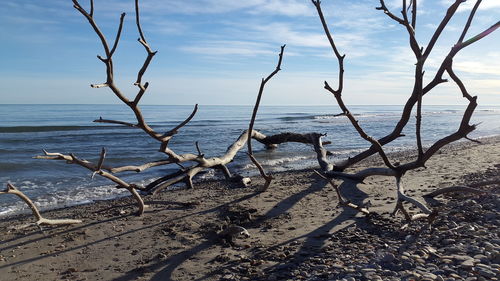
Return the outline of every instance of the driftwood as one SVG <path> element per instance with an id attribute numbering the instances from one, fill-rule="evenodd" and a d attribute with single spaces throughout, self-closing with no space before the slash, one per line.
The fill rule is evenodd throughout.
<path id="1" fill-rule="evenodd" d="M 427 59 L 442 32 L 463 1 L 456 0 L 450 7 L 425 48 L 418 43 L 415 36 L 417 13 L 416 1 L 412 1 L 409 5 L 403 0 L 402 17 L 395 16 L 386 6 L 384 0 L 380 0 L 381 7 L 376 8 L 382 11 L 393 20 L 404 26 L 408 33 L 410 46 L 416 58 L 414 88 L 404 107 L 400 120 L 390 134 L 378 140 L 366 134 L 359 123 L 348 109 L 342 98 L 342 94 L 344 83 L 344 63 L 345 55 L 341 55 L 330 32 L 321 8 L 321 2 L 317 0 L 312 0 L 318 14 L 326 36 L 338 61 L 339 74 L 337 89 L 333 89 L 325 80 L 325 89 L 332 94 L 343 113 L 349 120 L 360 136 L 371 144 L 368 149 L 350 158 L 334 163 L 329 162 L 321 142 L 321 135 L 315 136 L 314 146 L 323 175 L 328 178 L 346 178 L 361 181 L 370 176 L 390 176 L 396 179 L 397 200 L 394 213 L 401 211 L 408 220 L 412 219 L 403 206 L 404 201 L 411 203 L 422 211 L 417 217 L 423 217 L 433 213 L 427 206 L 418 200 L 405 194 L 401 179 L 407 171 L 425 166 L 426 161 L 434 155 L 439 149 L 448 144 L 463 138 L 468 138 L 468 134 L 474 130 L 476 126 L 469 124 L 472 115 L 477 105 L 477 97 L 470 95 L 461 80 L 453 71 L 453 58 L 460 50 L 481 39 L 500 27 L 500 21 L 483 32 L 465 41 L 465 37 L 475 13 L 479 6 L 479 0 L 472 10 L 459 38 L 448 54 L 443 60 L 434 78 L 425 86 L 423 82 L 424 66 Z M 469 103 L 464 113 L 459 127 L 456 132 L 440 139 L 426 149 L 423 148 L 421 139 L 422 97 L 440 83 L 447 82 L 442 77 L 445 70 L 460 89 L 461 94 Z M 383 146 L 402 136 L 402 130 L 407 124 L 416 104 L 416 128 L 415 135 L 416 139 L 417 155 L 416 160 L 403 164 L 393 164 L 384 151 Z M 351 174 L 341 172 L 346 168 L 366 158 L 377 152 L 387 167 L 383 168 L 370 168 Z M 411 9 L 411 20 L 406 12 Z"/>
<path id="2" fill-rule="evenodd" d="M 92 177 L 97 174 L 112 181 L 112 182 L 116 183 L 118 188 L 124 188 L 128 190 L 137 202 L 139 209 L 137 213 L 138 215 L 142 215 L 146 206 L 143 200 L 136 190 L 138 188 L 135 184 L 130 184 L 126 182 L 120 178 L 108 172 L 103 169 L 103 164 L 106 153 L 104 147 L 101 152 L 100 157 L 98 164 L 94 164 L 86 160 L 81 159 L 75 156 L 74 154 L 66 155 L 59 153 L 51 153 L 44 150 L 44 155 L 37 156 L 33 157 L 37 159 L 59 160 L 63 160 L 70 164 L 76 164 L 85 168 L 93 172 Z"/>
<path id="3" fill-rule="evenodd" d="M 262 167 L 252 154 L 251 143 L 247 141 L 252 138 L 262 143 L 268 148 L 276 148 L 278 144 L 286 142 L 298 142 L 311 144 L 311 138 L 307 135 L 292 133 L 282 133 L 268 137 L 253 129 L 253 124 L 265 83 L 280 70 L 284 47 L 282 46 L 276 70 L 263 80 L 260 88 L 257 102 L 249 129 L 242 133 L 222 156 L 206 158 L 196 142 L 197 153 L 178 154 L 168 146 L 169 142 L 195 115 L 198 109 L 197 104 L 186 119 L 167 132 L 156 132 L 146 121 L 138 104 L 149 86 L 148 82 L 142 82 L 142 78 L 156 53 L 151 48 L 147 42 L 141 27 L 138 0 L 135 1 L 135 8 L 136 24 L 139 35 L 138 41 L 146 50 L 147 56 L 137 75 L 134 85 L 138 86 L 138 91 L 133 99 L 127 98 L 114 81 L 113 55 L 120 39 L 125 14 L 123 13 L 120 17 L 118 30 L 113 44 L 109 44 L 94 19 L 93 0 L 90 1 L 90 11 L 85 10 L 77 0 L 73 0 L 74 6 L 87 20 L 100 40 L 105 53 L 105 57 L 97 56 L 105 64 L 106 72 L 106 83 L 91 84 L 91 87 L 96 88 L 108 87 L 116 97 L 130 108 L 136 118 L 137 123 L 106 119 L 100 117 L 93 122 L 121 125 L 140 129 L 160 143 L 159 151 L 164 153 L 168 158 L 137 165 L 130 165 L 118 167 L 111 167 L 104 164 L 105 151 L 103 150 L 98 165 L 77 157 L 73 154 L 64 154 L 56 152 L 47 152 L 35 158 L 55 160 L 63 160 L 70 164 L 77 164 L 92 171 L 94 175 L 98 175 L 106 178 L 117 184 L 117 187 L 127 189 L 137 201 L 140 216 L 144 211 L 145 205 L 138 191 L 148 194 L 154 194 L 172 185 L 179 183 L 185 183 L 188 188 L 193 188 L 193 178 L 201 172 L 207 169 L 217 169 L 222 171 L 226 178 L 230 179 L 245 180 L 238 176 L 232 176 L 226 165 L 233 160 L 237 152 L 248 142 L 249 156 L 258 168 L 266 182 L 263 189 L 267 189 L 272 178 L 265 173 Z M 125 172 L 140 172 L 155 167 L 177 163 L 181 168 L 175 172 L 156 179 L 145 187 L 126 182 L 115 174 Z M 181 166 L 186 162 L 195 163 L 188 167 Z"/>
<path id="4" fill-rule="evenodd" d="M 412 1 L 411 9 L 412 11 L 412 20 L 410 24 L 406 12 L 407 8 L 406 1 L 403 1 L 404 7 L 402 8 L 403 18 L 399 18 L 389 11 L 385 4 L 385 1 L 380 0 L 381 6 L 376 9 L 384 11 L 383 12 L 398 23 L 405 26 L 409 36 L 411 48 L 417 57 L 416 74 L 415 84 L 412 92 L 409 98 L 405 104 L 400 119 L 391 133 L 377 140 L 382 146 L 391 142 L 400 137 L 404 136 L 402 132 L 404 128 L 409 122 L 413 108 L 418 101 L 420 99 L 441 83 L 448 82 L 442 77 L 446 71 L 459 86 L 462 93 L 471 103 L 465 112 L 473 111 L 475 103 L 475 98 L 468 95 L 464 85 L 457 76 L 453 73 L 453 58 L 464 48 L 483 38 L 494 31 L 500 26 L 500 22 L 495 23 L 489 28 L 465 41 L 463 41 L 480 2 L 479 0 L 470 13 L 469 17 L 457 42 L 450 50 L 442 62 L 438 70 L 431 81 L 425 85 L 422 82 L 424 63 L 431 52 L 436 42 L 444 29 L 459 7 L 465 1 L 457 0 L 451 5 L 428 43 L 424 52 L 421 51 L 422 47 L 416 42 L 414 31 L 417 11 L 416 1 Z M 335 163 L 334 169 L 340 171 L 378 152 L 377 147 L 371 146 L 369 148 L 345 160 L 339 161 Z M 319 1 L 312 1 L 317 6 L 321 5 Z M 468 138 L 462 134 L 460 138 Z M 325 32 L 330 33 L 326 28 Z M 422 117 L 417 116 L 417 120 Z M 464 124 L 464 129 L 468 124 Z"/>
<path id="5" fill-rule="evenodd" d="M 232 161 L 237 152 L 247 144 L 249 135 L 257 141 L 262 143 L 267 146 L 274 145 L 285 142 L 276 136 L 277 135 L 268 137 L 257 131 L 253 130 L 249 132 L 247 131 L 243 132 L 235 142 L 227 149 L 225 154 L 219 157 L 205 158 L 203 154 L 188 154 L 178 155 L 179 163 L 189 161 L 193 161 L 197 164 L 187 168 L 182 168 L 176 172 L 161 178 L 145 187 L 145 191 L 149 193 L 154 194 L 161 190 L 162 190 L 171 185 L 182 181 L 186 182 L 188 187 L 192 187 L 192 178 L 200 172 L 208 168 L 219 169 L 225 174 L 226 178 L 232 178 L 231 174 L 225 165 Z M 287 141 L 300 140 L 301 143 L 305 143 L 309 139 L 308 143 L 312 144 L 312 141 L 308 134 L 300 134 L 286 133 L 281 136 L 285 136 Z M 273 139 L 276 143 L 269 142 L 268 138 Z M 295 137 L 290 138 L 291 134 Z"/>
<path id="6" fill-rule="evenodd" d="M 491 192 L 467 186 L 451 186 L 449 187 L 441 188 L 429 193 L 424 195 L 424 197 L 429 198 L 433 198 L 440 195 L 448 193 L 459 192 L 471 193 L 484 194 L 491 194 Z"/>
<path id="7" fill-rule="evenodd" d="M 240 136 L 226 151 L 224 155 L 217 157 L 206 158 L 196 144 L 198 153 L 177 154 L 173 149 L 168 146 L 169 142 L 175 134 L 193 118 L 198 109 L 197 104 L 190 115 L 176 127 L 164 133 L 158 132 L 148 125 L 138 104 L 148 88 L 149 82 L 142 83 L 142 78 L 156 53 L 151 48 L 147 42 L 141 27 L 138 0 L 135 1 L 136 26 L 139 33 L 139 42 L 146 50 L 147 56 L 137 75 L 135 83 L 139 90 L 134 99 L 127 98 L 114 82 L 113 55 L 120 39 L 123 21 L 125 14 L 121 14 L 118 30 L 113 44 L 109 44 L 94 19 L 93 12 L 93 1 L 91 0 L 90 11 L 84 9 L 77 0 L 73 0 L 74 6 L 87 20 L 100 40 L 105 53 L 105 57 L 97 56 L 106 66 L 106 83 L 92 84 L 91 87 L 95 88 L 108 87 L 118 99 L 128 106 L 133 111 L 137 122 L 133 123 L 116 120 L 105 119 L 101 117 L 93 122 L 116 124 L 140 129 L 160 143 L 160 152 L 166 153 L 167 158 L 135 166 L 131 165 L 120 167 L 112 167 L 102 166 L 97 174 L 105 177 L 117 183 L 119 187 L 123 187 L 130 190 L 139 189 L 149 194 L 154 194 L 167 187 L 183 181 L 189 188 L 193 188 L 193 177 L 202 171 L 211 168 L 221 170 L 227 178 L 240 178 L 232 176 L 225 164 L 231 162 L 236 154 L 245 144 L 250 137 L 262 143 L 268 148 L 275 148 L 279 143 L 288 142 L 295 142 L 310 143 L 310 139 L 300 134 L 284 133 L 268 137 L 254 130 L 252 121 L 247 131 L 243 132 Z M 141 172 L 147 169 L 159 166 L 173 164 L 180 164 L 186 162 L 194 162 L 195 164 L 189 167 L 182 167 L 177 171 L 157 179 L 145 187 L 141 187 L 123 182 L 114 174 L 129 171 Z M 259 92 L 258 98 L 252 120 L 254 120 L 265 84 L 269 80 L 280 70 L 284 46 L 282 46 L 276 70 L 263 80 Z M 250 158 L 257 166 L 262 174 L 263 170 L 252 154 L 251 142 L 248 142 Z M 268 186 L 271 178 L 264 173 L 263 174 Z M 90 165 L 89 169 L 95 169 L 95 165 Z M 140 195 L 136 199 L 140 203 Z M 59 159 L 65 159 L 58 154 Z"/>
<path id="8" fill-rule="evenodd" d="M 424 197 L 429 198 L 433 198 L 440 195 L 447 193 L 460 192 L 464 192 L 482 194 L 491 194 L 491 192 L 489 191 L 478 189 L 477 187 L 488 185 L 496 185 L 500 184 L 500 178 L 495 178 L 487 180 L 470 184 L 467 186 L 453 186 L 441 188 L 435 190 L 429 193 L 424 195 Z"/>
<path id="9" fill-rule="evenodd" d="M 252 115 L 249 125 L 248 132 L 248 150 L 247 154 L 253 163 L 258 169 L 261 176 L 265 181 L 264 185 L 261 189 L 261 191 L 266 191 L 269 187 L 273 178 L 271 175 L 267 175 L 264 170 L 262 166 L 254 156 L 253 154 L 251 137 L 251 133 L 253 130 L 255 120 L 258 110 L 262 96 L 264 88 L 267 82 L 276 74 L 281 70 L 281 64 L 282 62 L 284 49 L 286 45 L 282 45 L 277 65 L 274 71 L 265 78 L 262 79 L 261 83 Z"/>
<path id="10" fill-rule="evenodd" d="M 0 191 L 0 194 L 10 194 L 15 195 L 22 199 L 30 208 L 37 221 L 34 223 L 38 226 L 47 225 L 58 225 L 77 224 L 82 222 L 81 220 L 71 219 L 48 219 L 43 217 L 40 212 L 36 206 L 31 200 L 31 199 L 13 185 L 7 182 L 7 187 L 4 191 Z"/>

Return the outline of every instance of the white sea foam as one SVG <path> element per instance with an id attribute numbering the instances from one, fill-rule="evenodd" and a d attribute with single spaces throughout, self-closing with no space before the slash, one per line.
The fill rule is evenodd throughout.
<path id="1" fill-rule="evenodd" d="M 275 159 L 261 160 L 259 161 L 261 165 L 266 166 L 282 166 L 291 163 L 297 162 L 314 157 L 314 155 L 309 155 L 311 156 L 302 156 L 286 157 Z M 255 169 L 256 168 L 254 164 L 253 163 L 249 163 L 240 168 L 243 170 Z"/>
<path id="2" fill-rule="evenodd" d="M 103 186 L 97 187 L 80 186 L 67 190 L 60 190 L 56 192 L 46 193 L 36 197 L 31 198 L 35 205 L 42 211 L 65 206 L 71 206 L 90 203 L 96 200 L 107 200 L 123 196 L 128 194 L 127 190 L 123 189 L 118 189 L 113 186 Z M 0 206 L 0 216 L 2 216 L 19 213 L 25 213 L 29 211 L 28 206 L 20 200 L 18 200 L 7 206 Z"/>

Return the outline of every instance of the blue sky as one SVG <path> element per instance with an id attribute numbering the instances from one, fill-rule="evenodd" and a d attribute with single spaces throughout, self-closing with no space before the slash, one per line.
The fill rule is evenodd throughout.
<path id="1" fill-rule="evenodd" d="M 261 78 L 267 76 L 275 67 L 280 46 L 287 43 L 281 71 L 268 84 L 262 101 L 263 105 L 322 105 L 335 104 L 334 98 L 323 89 L 323 80 L 336 86 L 337 62 L 329 46 L 314 8 L 309 0 L 196 0 L 191 1 L 171 0 L 141 0 L 142 27 L 150 44 L 158 53 L 144 78 L 151 83 L 148 92 L 142 100 L 144 104 L 254 104 Z M 91 89 L 88 84 L 104 82 L 105 77 L 104 66 L 95 56 L 103 53 L 101 45 L 85 19 L 73 8 L 70 0 L 1 0 L 0 5 L 0 35 L 2 39 L 0 46 L 0 103 L 119 103 L 108 89 Z M 341 53 L 346 53 L 344 101 L 349 104 L 403 104 L 412 88 L 414 56 L 409 48 L 406 30 L 375 8 L 379 1 L 371 0 L 323 0 L 322 5 L 332 33 Z M 114 38 L 120 13 L 126 12 L 123 36 L 114 58 L 118 85 L 131 97 L 137 92 L 131 84 L 146 55 L 143 49 L 136 40 L 138 36 L 134 21 L 133 0 L 95 0 L 95 18 L 109 40 Z M 479 95 L 479 104 L 500 104 L 500 30 L 465 49 L 455 59 L 455 69 L 473 95 Z M 457 39 L 474 1 L 468 0 L 462 7 L 449 24 L 428 60 L 425 78 L 429 81 L 433 76 L 439 63 Z M 419 2 L 419 14 L 416 31 L 419 42 L 425 46 L 452 0 L 427 0 Z M 500 20 L 500 0 L 484 0 L 466 38 L 471 37 Z M 465 104 L 457 87 L 450 82 L 441 85 L 423 100 L 428 104 Z M 387 0 L 388 7 L 396 14 L 400 14 L 400 1 Z M 84 7 L 88 7 L 88 1 L 80 1 Z"/>

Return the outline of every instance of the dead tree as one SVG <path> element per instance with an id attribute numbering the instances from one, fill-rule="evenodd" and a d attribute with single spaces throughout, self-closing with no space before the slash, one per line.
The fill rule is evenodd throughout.
<path id="1" fill-rule="evenodd" d="M 297 142 L 311 144 L 313 139 L 307 135 L 292 133 L 281 133 L 269 137 L 253 129 L 253 120 L 248 130 L 244 131 L 226 151 L 222 156 L 206 158 L 196 142 L 197 153 L 177 154 L 169 145 L 170 140 L 178 133 L 181 128 L 188 124 L 195 115 L 198 109 L 196 104 L 191 114 L 177 126 L 166 132 L 158 132 L 149 126 L 142 113 L 139 103 L 149 86 L 149 82 L 143 82 L 143 77 L 156 53 L 149 45 L 142 30 L 140 22 L 139 3 L 135 0 L 135 13 L 136 25 L 139 35 L 138 41 L 144 48 L 147 54 L 145 59 L 137 74 L 134 84 L 138 89 L 133 99 L 127 97 L 121 90 L 115 82 L 113 56 L 118 46 L 122 31 L 125 13 L 121 14 L 115 40 L 110 44 L 94 19 L 94 7 L 93 0 L 90 0 L 90 8 L 86 11 L 77 0 L 72 0 L 76 10 L 81 13 L 89 23 L 101 42 L 105 55 L 103 56 L 97 55 L 98 59 L 104 63 L 106 71 L 106 82 L 97 84 L 91 84 L 91 88 L 109 88 L 116 97 L 131 109 L 136 119 L 136 123 L 100 118 L 93 121 L 99 123 L 106 123 L 138 128 L 160 143 L 159 151 L 165 154 L 167 158 L 138 165 L 130 165 L 118 167 L 111 167 L 104 164 L 106 152 L 103 148 L 98 164 L 79 158 L 73 154 L 64 154 L 57 152 L 47 152 L 35 158 L 65 161 L 69 164 L 76 164 L 93 172 L 92 176 L 97 174 L 110 180 L 116 184 L 118 188 L 125 188 L 130 192 L 137 202 L 140 216 L 144 211 L 145 205 L 138 191 L 148 194 L 154 194 L 174 184 L 184 182 L 189 188 L 193 188 L 193 177 L 205 169 L 214 169 L 221 170 L 227 179 L 241 179 L 241 177 L 233 176 L 226 165 L 233 160 L 236 154 L 247 142 L 251 137 L 269 148 L 273 148 L 284 142 Z M 181 168 L 177 171 L 159 178 L 145 186 L 141 186 L 129 183 L 117 176 L 118 173 L 127 172 L 141 172 L 147 169 L 170 164 L 178 164 Z M 283 52 L 283 45 L 279 58 L 279 62 L 276 71 L 264 80 L 259 93 L 259 99 L 262 94 L 263 86 L 280 68 Z M 180 164 L 186 162 L 195 162 L 192 166 L 185 167 Z M 248 143 L 251 157 L 255 160 L 251 154 L 251 143 Z"/>
<path id="2" fill-rule="evenodd" d="M 321 8 L 321 2 L 317 0 L 312 0 L 318 14 L 326 36 L 337 59 L 339 71 L 338 84 L 335 90 L 325 81 L 324 88 L 333 95 L 338 105 L 361 137 L 370 143 L 370 147 L 362 152 L 345 160 L 334 163 L 327 162 L 326 152 L 321 143 L 321 135 L 316 135 L 314 145 L 318 160 L 324 176 L 330 179 L 339 178 L 360 181 L 370 176 L 389 176 L 395 178 L 397 193 L 397 200 L 394 214 L 401 210 L 406 219 L 412 219 L 403 206 L 404 201 L 412 204 L 426 214 L 432 214 L 431 210 L 424 204 L 418 200 L 407 195 L 402 184 L 402 178 L 407 171 L 424 167 L 427 161 L 442 147 L 465 137 L 475 129 L 476 125 L 470 123 L 471 117 L 477 105 L 477 97 L 469 94 L 463 82 L 453 71 L 453 59 L 459 51 L 490 34 L 500 26 L 500 21 L 486 30 L 464 41 L 466 35 L 481 0 L 477 0 L 457 41 L 443 60 L 433 79 L 427 84 L 423 83 L 424 68 L 426 61 L 442 32 L 459 7 L 465 1 L 457 0 L 451 5 L 425 48 L 416 40 L 415 33 L 417 14 L 417 0 L 408 1 L 402 0 L 402 6 L 401 17 L 395 15 L 386 6 L 384 0 L 380 0 L 380 7 L 376 8 L 404 27 L 408 34 L 410 47 L 416 59 L 414 84 L 412 92 L 405 105 L 400 119 L 391 133 L 377 140 L 366 134 L 359 123 L 348 109 L 342 98 L 344 82 L 344 63 L 345 55 L 341 55 L 330 32 Z M 427 148 L 423 147 L 421 139 L 422 98 L 438 85 L 447 81 L 442 77 L 446 71 L 459 88 L 462 96 L 468 101 L 468 105 L 463 114 L 460 125 L 455 132 L 438 140 Z M 383 146 L 402 136 L 402 130 L 408 123 L 412 114 L 412 110 L 416 105 L 416 159 L 405 164 L 393 163 L 385 152 Z M 343 170 L 375 153 L 379 154 L 384 163 L 385 167 L 364 169 L 356 173 L 344 173 Z M 407 14 L 411 9 L 411 15 Z"/>

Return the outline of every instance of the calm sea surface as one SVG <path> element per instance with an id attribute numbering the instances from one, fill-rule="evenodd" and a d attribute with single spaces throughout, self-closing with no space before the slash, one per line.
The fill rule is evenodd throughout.
<path id="1" fill-rule="evenodd" d="M 125 195 L 124 191 L 115 189 L 109 181 L 98 177 L 91 179 L 91 172 L 79 166 L 66 164 L 62 161 L 32 159 L 34 155 L 40 155 L 44 149 L 50 152 L 72 153 L 89 161 L 97 161 L 102 146 L 107 149 L 106 165 L 115 166 L 142 163 L 165 158 L 158 150 L 158 143 L 145 135 L 141 130 L 117 125 L 93 123 L 92 121 L 100 116 L 104 118 L 133 122 L 133 113 L 123 105 L 0 105 L 0 184 L 11 182 L 22 190 L 43 209 L 78 204 Z M 254 128 L 268 135 L 286 131 L 302 133 L 312 132 L 327 133 L 325 140 L 333 141 L 327 148 L 335 153 L 334 158 L 343 158 L 369 146 L 358 136 L 346 117 L 334 117 L 339 111 L 337 107 L 331 106 L 265 106 L 261 108 Z M 177 153 L 196 152 L 195 142 L 199 141 L 200 146 L 207 157 L 221 155 L 248 126 L 252 110 L 251 106 L 200 106 L 198 113 L 190 123 L 171 141 L 170 145 Z M 314 167 L 317 163 L 311 146 L 300 144 L 284 144 L 276 151 L 265 151 L 261 145 L 254 143 L 255 154 L 269 170 L 276 171 Z M 465 106 L 428 106 L 424 108 L 422 134 L 425 145 L 457 130 Z M 399 118 L 403 106 L 378 106 L 349 106 L 367 132 L 376 138 L 390 133 Z M 192 106 L 142 106 L 143 111 L 149 124 L 159 131 L 167 131 L 186 118 L 192 110 Z M 500 135 L 500 106 L 479 106 L 471 122 L 481 124 L 470 136 L 477 138 L 496 135 Z M 414 117 L 403 132 L 408 136 L 400 138 L 387 147 L 391 151 L 415 148 L 414 133 Z M 131 173 L 124 176 L 127 180 L 141 184 L 155 176 L 160 176 L 176 169 L 176 165 L 152 169 L 140 174 Z M 26 209 L 24 203 L 14 196 L 1 195 L 0 200 L 0 216 Z M 230 165 L 231 169 L 244 175 L 256 174 L 244 153 L 244 148 Z M 200 177 L 221 176 L 211 170 Z"/>

